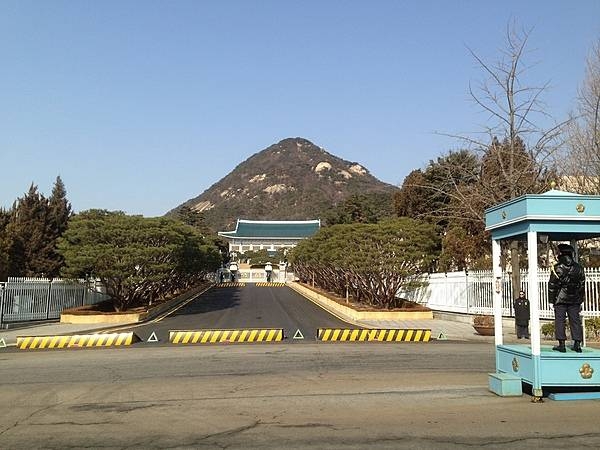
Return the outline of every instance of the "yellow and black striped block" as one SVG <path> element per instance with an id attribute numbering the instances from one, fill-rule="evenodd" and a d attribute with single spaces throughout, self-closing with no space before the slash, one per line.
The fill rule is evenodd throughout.
<path id="1" fill-rule="evenodd" d="M 429 342 L 431 335 L 431 329 L 342 329 L 320 328 L 318 330 L 317 339 L 323 341 L 367 341 L 371 342 L 375 341 L 380 342 Z"/>
<path id="2" fill-rule="evenodd" d="M 259 287 L 280 287 L 285 286 L 285 283 L 281 282 L 256 282 L 255 285 Z"/>
<path id="3" fill-rule="evenodd" d="M 49 349 L 72 348 L 105 347 L 130 345 L 139 340 L 132 331 L 125 333 L 114 333 L 58 336 L 17 336 L 17 348 L 22 349 Z"/>
<path id="4" fill-rule="evenodd" d="M 169 331 L 169 339 L 172 344 L 201 344 L 224 343 L 266 342 L 282 341 L 284 337 L 283 329 L 232 329 L 226 330 L 173 330 Z"/>
<path id="5" fill-rule="evenodd" d="M 240 287 L 244 287 L 245 285 L 245 283 L 241 282 L 226 282 L 222 283 L 219 283 L 215 285 L 215 287 L 222 288 Z"/>

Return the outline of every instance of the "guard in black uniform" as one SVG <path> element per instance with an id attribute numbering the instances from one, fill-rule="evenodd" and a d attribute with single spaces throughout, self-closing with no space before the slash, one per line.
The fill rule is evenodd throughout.
<path id="1" fill-rule="evenodd" d="M 520 291 L 518 297 L 514 300 L 513 304 L 515 316 L 515 321 L 517 338 L 520 339 L 524 338 L 529 339 L 530 302 L 525 296 L 525 291 Z"/>
<path id="2" fill-rule="evenodd" d="M 272 266 L 270 262 L 268 262 L 265 266 L 266 277 L 266 281 L 269 283 L 271 282 L 272 272 Z"/>
<path id="3" fill-rule="evenodd" d="M 583 329 L 580 315 L 581 307 L 585 297 L 585 276 L 583 268 L 573 259 L 574 249 L 569 245 L 561 243 L 558 247 L 559 251 L 558 263 L 552 268 L 548 285 L 549 302 L 554 305 L 555 321 L 555 335 L 559 345 L 553 347 L 554 351 L 566 352 L 565 343 L 566 338 L 565 327 L 565 319 L 568 315 L 571 334 L 574 342 L 571 350 L 580 353 L 583 339 Z"/>

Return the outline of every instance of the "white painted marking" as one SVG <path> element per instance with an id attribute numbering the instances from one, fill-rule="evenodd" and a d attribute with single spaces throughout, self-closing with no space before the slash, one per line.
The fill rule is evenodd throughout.
<path id="1" fill-rule="evenodd" d="M 293 339 L 304 339 L 304 337 L 300 330 L 301 329 L 297 329 L 296 333 L 294 334 Z"/>

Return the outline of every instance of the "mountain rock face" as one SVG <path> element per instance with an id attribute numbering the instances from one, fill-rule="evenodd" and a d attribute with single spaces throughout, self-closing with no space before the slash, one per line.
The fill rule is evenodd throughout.
<path id="1" fill-rule="evenodd" d="M 287 138 L 255 154 L 240 164 L 230 173 L 198 196 L 187 201 L 173 210 L 169 214 L 184 206 L 189 207 L 204 214 L 206 224 L 216 231 L 234 230 L 237 218 L 256 220 L 304 220 L 321 218 L 324 213 L 354 194 L 379 193 L 393 193 L 399 188 L 380 181 L 369 173 L 367 169 L 355 162 L 346 161 L 331 154 L 306 139 L 298 138 Z"/>

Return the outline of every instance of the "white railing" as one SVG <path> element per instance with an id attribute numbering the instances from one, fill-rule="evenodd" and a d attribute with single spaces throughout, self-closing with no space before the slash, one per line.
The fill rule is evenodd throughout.
<path id="1" fill-rule="evenodd" d="M 415 291 L 409 292 L 399 292 L 400 296 L 423 304 L 435 311 L 440 311 L 470 314 L 493 314 L 492 297 L 494 285 L 494 280 L 491 271 L 472 271 L 468 272 L 433 273 L 426 276 L 427 285 Z M 586 279 L 586 297 L 581 310 L 585 316 L 592 317 L 600 316 L 600 268 L 585 269 Z M 547 286 L 550 272 L 546 269 L 540 269 L 538 273 L 540 318 L 554 318 L 553 311 L 548 303 Z M 504 316 L 513 316 L 512 305 L 512 281 L 509 274 L 504 274 L 502 282 L 502 308 Z M 528 292 L 528 284 L 527 271 L 521 271 L 521 290 Z"/>

